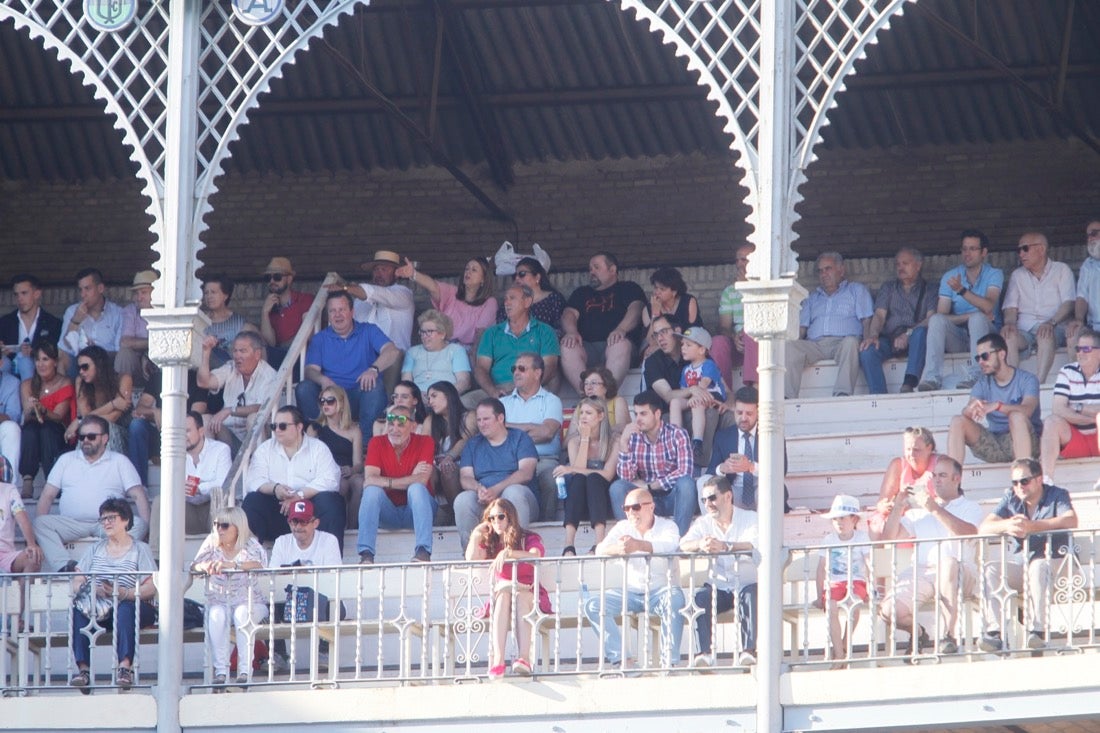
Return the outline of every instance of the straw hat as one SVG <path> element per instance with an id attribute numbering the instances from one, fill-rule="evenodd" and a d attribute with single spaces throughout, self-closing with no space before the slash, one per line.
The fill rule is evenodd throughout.
<path id="1" fill-rule="evenodd" d="M 391 264 L 399 268 L 402 264 L 400 256 L 395 252 L 387 250 L 379 250 L 374 253 L 374 257 L 372 261 L 366 262 L 361 264 L 361 268 L 365 271 L 370 272 L 378 264 Z"/>

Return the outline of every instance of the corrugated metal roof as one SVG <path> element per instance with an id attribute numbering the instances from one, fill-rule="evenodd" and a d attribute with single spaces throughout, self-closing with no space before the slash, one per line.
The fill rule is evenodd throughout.
<path id="1" fill-rule="evenodd" d="M 444 14 L 444 37 L 456 52 L 443 54 L 434 141 L 456 165 L 496 164 L 506 171 L 511 162 L 637 157 L 723 151 L 729 143 L 705 93 L 671 48 L 614 3 L 599 0 L 450 0 L 453 12 Z M 1096 137 L 1100 110 L 1100 1 L 1075 1 L 1062 109 L 1070 125 L 1043 109 L 965 43 L 930 20 L 926 8 L 979 43 L 1045 97 L 1054 99 L 1069 0 L 923 0 L 910 6 L 860 64 L 825 131 L 826 147 L 859 148 L 1066 138 L 1077 128 Z M 274 84 L 234 148 L 227 172 L 400 169 L 434 164 L 430 149 L 393 118 L 337 60 L 337 53 L 355 61 L 367 79 L 425 129 L 435 41 L 434 2 L 420 0 L 378 0 L 332 29 Z M 0 27 L 0 177 L 11 179 L 77 180 L 129 177 L 134 173 L 117 134 L 88 89 L 35 43 L 6 24 Z M 463 92 L 460 68 L 480 101 L 481 123 Z"/>

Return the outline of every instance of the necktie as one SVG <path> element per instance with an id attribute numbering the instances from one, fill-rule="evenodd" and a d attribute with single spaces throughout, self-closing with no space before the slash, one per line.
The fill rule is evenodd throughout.
<path id="1" fill-rule="evenodd" d="M 751 510 L 756 510 L 756 497 L 755 476 L 749 471 L 745 471 L 742 476 L 742 501 L 745 507 Z M 749 433 L 743 433 L 743 453 L 750 461 L 756 462 L 756 457 L 752 437 Z"/>

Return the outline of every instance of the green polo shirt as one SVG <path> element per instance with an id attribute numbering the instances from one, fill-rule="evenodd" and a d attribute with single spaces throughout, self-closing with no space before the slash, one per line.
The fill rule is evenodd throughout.
<path id="1" fill-rule="evenodd" d="M 509 324 L 507 320 L 490 327 L 484 332 L 477 351 L 477 357 L 489 357 L 492 361 L 490 372 L 495 384 L 509 383 L 512 379 L 511 369 L 518 355 L 524 352 L 535 352 L 543 357 L 560 355 L 559 343 L 555 332 L 551 327 L 531 316 L 525 332 L 515 335 L 508 330 Z"/>

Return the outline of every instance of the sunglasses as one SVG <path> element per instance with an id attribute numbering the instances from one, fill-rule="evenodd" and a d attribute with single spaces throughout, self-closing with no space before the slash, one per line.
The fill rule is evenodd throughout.
<path id="1" fill-rule="evenodd" d="M 265 275 L 265 282 L 274 282 L 279 283 L 284 279 L 285 275 L 281 273 L 270 273 Z"/>
<path id="2" fill-rule="evenodd" d="M 333 405 L 337 403 L 337 398 L 334 396 L 327 397 L 322 397 L 318 400 L 320 405 Z"/>
<path id="3" fill-rule="evenodd" d="M 407 416 L 390 413 L 387 413 L 385 417 L 387 424 L 397 424 L 403 426 L 411 419 Z"/>
<path id="4" fill-rule="evenodd" d="M 529 271 L 525 271 L 517 270 L 515 274 L 515 278 L 524 278 L 530 276 L 532 273 Z"/>
<path id="5" fill-rule="evenodd" d="M 977 361 L 984 362 L 988 360 L 992 354 L 996 353 L 996 350 L 992 350 L 988 351 L 975 354 L 975 358 Z"/>
<path id="6" fill-rule="evenodd" d="M 648 506 L 653 504 L 653 502 L 644 502 L 642 503 L 628 504 L 624 504 L 622 507 L 624 513 L 635 512 L 640 512 L 643 506 Z"/>
<path id="7" fill-rule="evenodd" d="M 95 432 L 93 433 L 78 433 L 76 438 L 80 441 L 93 441 L 105 434 L 101 432 Z"/>
<path id="8" fill-rule="evenodd" d="M 296 422 L 273 422 L 268 425 L 272 432 L 279 431 L 284 431 L 293 426 L 297 424 Z"/>
<path id="9" fill-rule="evenodd" d="M 1100 236 L 1100 229 L 1090 229 L 1086 231 L 1087 237 L 1091 238 Z"/>
<path id="10" fill-rule="evenodd" d="M 222 531 L 226 531 L 233 525 L 229 522 L 215 522 L 214 525 L 217 529 Z"/>
<path id="11" fill-rule="evenodd" d="M 706 496 L 702 497 L 702 501 L 705 503 L 713 503 L 717 502 L 718 494 L 711 494 Z"/>
<path id="12" fill-rule="evenodd" d="M 245 406 L 246 404 L 245 400 L 246 396 L 244 392 L 241 392 L 238 396 L 236 403 L 236 407 L 240 408 Z"/>
<path id="13" fill-rule="evenodd" d="M 119 514 L 109 514 L 101 516 L 98 520 L 100 524 L 109 524 L 119 520 L 121 518 Z"/>
<path id="14" fill-rule="evenodd" d="M 1023 253 L 1028 253 L 1030 249 L 1033 245 L 1020 245 L 1017 247 L 1017 251 Z"/>
<path id="15" fill-rule="evenodd" d="M 82 372 L 89 370 L 93 364 L 86 362 L 78 364 L 78 370 Z"/>
<path id="16" fill-rule="evenodd" d="M 1087 354 L 1092 352 L 1100 347 L 1092 346 L 1076 346 L 1076 353 L 1083 353 Z"/>
<path id="17" fill-rule="evenodd" d="M 528 371 L 533 369 L 533 367 L 529 367 L 524 365 L 514 365 L 511 371 L 514 373 L 518 372 L 522 373 L 526 373 Z"/>
<path id="18" fill-rule="evenodd" d="M 493 514 L 488 517 L 490 521 L 500 521 L 506 519 L 507 515 L 503 513 L 498 514 Z"/>
<path id="19" fill-rule="evenodd" d="M 1026 486 L 1030 484 L 1033 480 L 1040 477 L 1033 475 L 1028 477 L 1019 479 L 1012 479 L 1010 484 L 1014 487 L 1021 486 Z"/>

